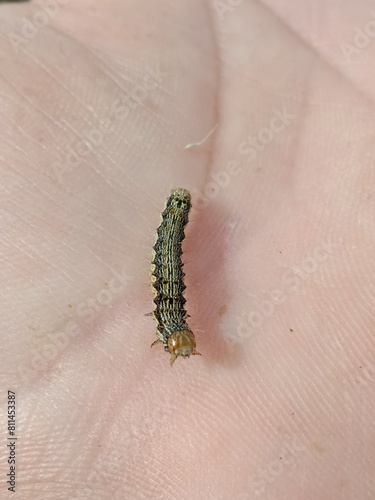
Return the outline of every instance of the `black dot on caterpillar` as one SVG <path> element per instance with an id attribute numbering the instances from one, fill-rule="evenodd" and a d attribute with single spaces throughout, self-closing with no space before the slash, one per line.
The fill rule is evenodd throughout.
<path id="1" fill-rule="evenodd" d="M 155 307 L 153 315 L 157 323 L 156 339 L 151 346 L 162 342 L 165 351 L 171 354 L 170 362 L 172 366 L 179 355 L 185 358 L 191 355 L 201 355 L 196 349 L 195 337 L 188 325 L 186 319 L 188 315 L 184 307 L 186 300 L 183 295 L 185 288 L 183 266 L 181 258 L 182 252 L 182 242 L 184 238 L 184 229 L 188 221 L 188 217 L 191 206 L 191 197 L 188 190 L 181 188 L 172 191 L 161 217 L 161 222 L 157 230 L 157 236 L 153 251 L 151 275 Z"/>

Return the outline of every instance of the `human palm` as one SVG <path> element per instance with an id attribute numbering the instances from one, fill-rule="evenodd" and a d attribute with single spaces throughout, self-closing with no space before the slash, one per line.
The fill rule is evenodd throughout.
<path id="1" fill-rule="evenodd" d="M 1 189 L 2 323 L 1 388 L 16 392 L 17 499 L 236 499 L 373 499 L 374 323 L 374 149 L 373 90 L 370 61 L 375 49 L 370 43 L 347 56 L 355 26 L 364 26 L 371 20 L 370 3 L 329 3 L 262 2 L 137 2 L 114 0 L 97 5 L 87 1 L 65 2 L 34 34 L 23 18 L 40 20 L 41 4 L 2 5 L 2 106 Z M 194 200 L 184 246 L 188 319 L 203 357 L 179 358 L 171 369 L 168 356 L 160 346 L 148 348 L 155 338 L 155 324 L 147 315 L 153 308 L 150 280 L 151 252 L 161 211 L 171 188 L 189 188 Z M 7 456 L 0 454 L 2 469 L 8 471 Z M 6 422 L 5 405 L 1 405 L 2 422 Z M 2 497 L 8 486 L 3 478 Z"/>

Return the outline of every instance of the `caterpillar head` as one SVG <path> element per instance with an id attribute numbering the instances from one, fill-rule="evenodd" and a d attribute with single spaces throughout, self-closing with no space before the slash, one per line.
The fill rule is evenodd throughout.
<path id="1" fill-rule="evenodd" d="M 184 357 L 189 357 L 192 355 L 202 355 L 196 351 L 196 343 L 194 334 L 188 329 L 182 330 L 177 330 L 172 333 L 168 338 L 167 343 L 168 349 L 171 355 L 170 362 L 172 367 L 175 360 L 180 356 Z"/>

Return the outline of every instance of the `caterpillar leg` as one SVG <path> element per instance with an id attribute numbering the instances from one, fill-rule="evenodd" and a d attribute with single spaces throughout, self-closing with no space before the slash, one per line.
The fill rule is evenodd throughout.
<path id="1" fill-rule="evenodd" d="M 158 339 L 153 342 L 150 346 L 151 348 L 158 343 L 163 343 L 163 342 L 162 340 L 158 338 Z"/>

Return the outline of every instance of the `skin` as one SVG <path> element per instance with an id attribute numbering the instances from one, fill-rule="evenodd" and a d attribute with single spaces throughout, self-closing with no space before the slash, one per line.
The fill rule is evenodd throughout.
<path id="1" fill-rule="evenodd" d="M 1 337 L 0 370 L 2 439 L 1 470 L 8 470 L 5 451 L 6 389 L 17 393 L 17 499 L 236 499 L 373 500 L 375 390 L 374 325 L 375 273 L 374 244 L 375 140 L 373 65 L 375 46 L 373 40 L 346 59 L 342 43 L 353 44 L 357 27 L 363 29 L 371 20 L 372 2 L 245 1 L 221 14 L 210 1 L 76 1 L 67 3 L 15 53 L 10 44 L 9 33 L 21 34 L 23 18 L 30 18 L 42 8 L 35 4 L 1 5 L 1 240 Z M 148 347 L 155 338 L 155 325 L 148 314 L 153 308 L 149 274 L 152 244 L 166 197 L 176 186 L 190 189 L 194 201 L 184 248 L 187 308 L 200 355 L 177 359 L 172 368 L 162 346 Z M 201 146 L 185 151 L 185 144 L 201 141 L 216 125 L 214 132 Z M 150 91 L 150 74 L 158 70 L 157 85 Z M 96 128 L 105 119 L 110 129 L 100 135 Z M 210 195 L 203 208 L 196 191 Z M 82 145 L 88 134 L 94 144 L 89 151 Z M 4 471 L 0 487 L 5 491 Z"/>

